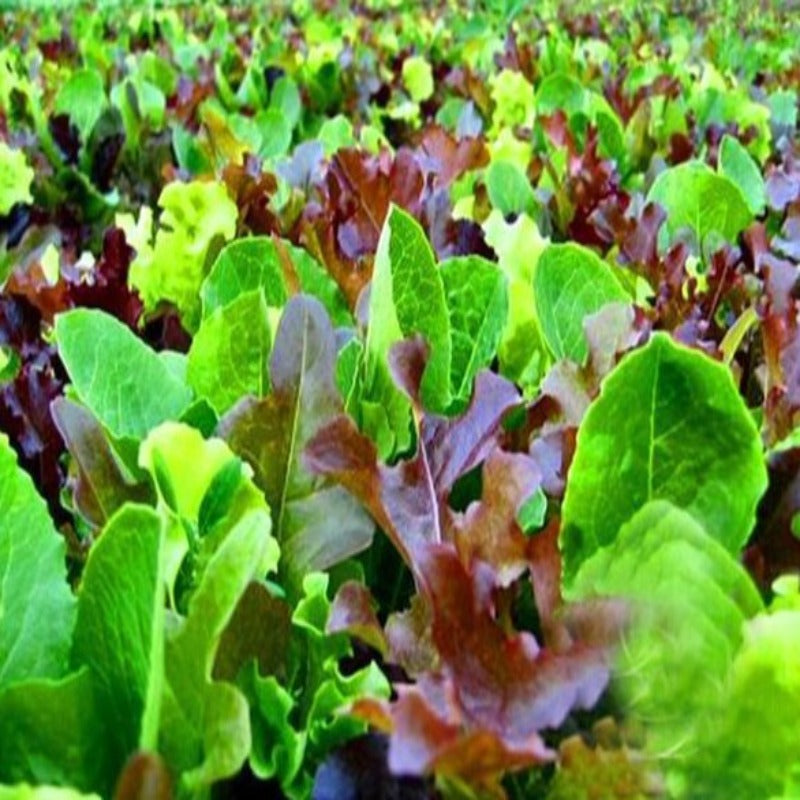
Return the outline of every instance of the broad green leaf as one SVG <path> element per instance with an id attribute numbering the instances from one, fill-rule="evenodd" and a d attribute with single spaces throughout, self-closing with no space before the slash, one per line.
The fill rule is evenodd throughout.
<path id="1" fill-rule="evenodd" d="M 285 304 L 288 295 L 280 258 L 272 240 L 267 237 L 249 237 L 231 242 L 220 251 L 209 274 L 202 284 L 201 294 L 204 318 L 225 307 L 241 295 L 260 288 L 268 306 L 280 308 Z"/>
<path id="2" fill-rule="evenodd" d="M 766 204 L 766 194 L 764 180 L 759 168 L 747 151 L 735 137 L 726 134 L 722 139 L 719 150 L 719 171 L 733 182 L 740 190 L 752 214 L 757 215 L 762 212 Z"/>
<path id="3" fill-rule="evenodd" d="M 494 209 L 498 209 L 505 217 L 512 215 L 517 216 L 523 213 L 533 214 L 535 203 L 535 199 L 532 187 L 526 175 L 513 164 L 505 161 L 496 161 L 491 164 L 486 175 L 486 184 L 491 204 Z"/>
<path id="4" fill-rule="evenodd" d="M 753 618 L 744 628 L 744 640 L 724 684 L 724 691 L 719 703 L 705 719 L 699 737 L 696 757 L 690 761 L 686 770 L 686 796 L 701 796 L 710 800 L 749 800 L 753 798 L 768 798 L 781 793 L 800 763 L 800 731 L 796 723 L 800 707 L 800 664 L 797 655 L 800 650 L 800 610 L 779 610 Z"/>
<path id="5" fill-rule="evenodd" d="M 763 609 L 758 591 L 743 567 L 688 513 L 661 499 L 645 504 L 620 530 L 612 543 L 595 551 L 581 566 L 569 590 L 569 598 L 579 600 L 605 596 L 622 598 L 632 602 L 632 623 L 617 657 L 615 682 L 630 712 L 647 727 L 649 746 L 654 753 L 676 748 L 672 755 L 685 758 L 688 750 L 707 743 L 691 741 L 693 732 L 715 703 L 742 637 L 743 622 Z"/>
<path id="6" fill-rule="evenodd" d="M 544 339 L 556 359 L 568 358 L 582 365 L 588 356 L 588 345 L 584 336 L 583 324 L 586 317 L 598 311 L 607 303 L 628 301 L 629 297 L 615 277 L 610 267 L 589 249 L 575 243 L 549 244 L 540 256 L 533 274 L 533 288 L 538 317 Z"/>
<path id="7" fill-rule="evenodd" d="M 289 592 L 299 592 L 303 577 L 310 571 L 326 569 L 367 547 L 372 539 L 373 525 L 347 491 L 313 474 L 303 466 L 302 457 L 306 445 L 318 431 L 344 410 L 335 382 L 336 344 L 332 327 L 325 311 L 316 300 L 301 295 L 292 299 L 287 306 L 279 326 L 270 366 L 273 393 L 262 399 L 248 399 L 237 406 L 220 422 L 219 431 L 233 450 L 249 462 L 255 473 L 255 482 L 264 492 L 273 516 L 273 531 L 281 549 L 280 576 Z"/>
<path id="8" fill-rule="evenodd" d="M 91 550 L 81 582 L 72 654 L 75 667 L 89 666 L 97 711 L 92 721 L 95 736 L 101 745 L 95 754 L 95 767 L 104 779 L 103 794 L 110 793 L 127 759 L 138 749 L 155 749 L 164 674 L 164 583 L 161 564 L 162 522 L 156 511 L 144 506 L 127 505 L 114 515 Z"/>
<path id="9" fill-rule="evenodd" d="M 75 616 L 75 603 L 66 581 L 66 550 L 64 540 L 55 530 L 44 501 L 39 497 L 29 476 L 17 464 L 17 458 L 4 435 L 0 434 L 0 688 L 35 678 L 61 678 L 68 667 L 70 640 Z"/>
<path id="10" fill-rule="evenodd" d="M 665 170 L 657 177 L 648 194 L 647 200 L 660 204 L 668 212 L 664 228 L 668 242 L 672 240 L 681 229 L 688 228 L 693 232 L 698 247 L 701 251 L 710 233 L 715 232 L 728 241 L 735 241 L 738 235 L 754 218 L 739 187 L 728 178 L 714 172 L 702 162 L 691 161 Z"/>
<path id="11" fill-rule="evenodd" d="M 543 340 L 537 316 L 533 287 L 533 274 L 539 259 L 549 244 L 549 239 L 542 236 L 535 222 L 526 214 L 520 215 L 512 225 L 505 221 L 499 211 L 494 210 L 483 225 L 487 241 L 497 254 L 500 268 L 508 280 L 509 309 L 506 326 L 498 350 L 501 373 L 521 385 L 527 394 L 531 394 L 537 387 L 549 364 L 550 356 Z"/>
<path id="12" fill-rule="evenodd" d="M 263 237 L 251 237 L 233 241 L 221 250 L 201 290 L 204 317 L 227 305 L 243 293 L 257 289 L 263 292 L 268 307 L 282 309 L 291 293 L 291 284 L 296 281 L 301 291 L 319 298 L 337 324 L 347 325 L 353 323 L 346 301 L 335 282 L 319 263 L 304 250 L 286 241 Z"/>
<path id="13" fill-rule="evenodd" d="M 30 188 L 34 178 L 34 170 L 28 166 L 24 151 L 11 149 L 5 142 L 0 141 L 0 216 L 8 214 L 16 203 L 31 203 L 33 198 L 30 192 Z"/>
<path id="14" fill-rule="evenodd" d="M 272 159 L 286 154 L 290 149 L 292 138 L 292 129 L 290 121 L 280 110 L 269 108 L 258 112 L 254 118 L 254 122 L 260 138 L 260 144 L 257 149 L 260 156 L 266 159 Z M 240 119 L 250 119 L 245 116 Z"/>
<path id="15" fill-rule="evenodd" d="M 389 372 L 389 354 L 394 344 L 417 333 L 422 334 L 430 348 L 430 357 L 421 382 L 422 401 L 429 411 L 444 412 L 450 404 L 450 381 L 451 353 L 449 320 L 442 277 L 436 265 L 434 255 L 422 229 L 412 217 L 397 207 L 392 206 L 384 224 L 377 250 L 370 294 L 369 321 L 365 351 L 365 389 L 361 409 L 363 427 L 375 440 L 384 455 L 407 448 L 410 443 L 410 406 L 404 395 L 395 387 Z"/>
<path id="16" fill-rule="evenodd" d="M 162 191 L 158 201 L 162 211 L 154 243 L 150 243 L 152 233 L 148 230 L 138 236 L 145 246 L 137 248 L 137 255 L 131 266 L 129 278 L 131 285 L 138 289 L 148 310 L 153 310 L 162 302 L 172 302 L 178 307 L 184 325 L 191 333 L 196 330 L 200 320 L 201 304 L 199 294 L 202 282 L 210 267 L 210 260 L 220 242 L 235 236 L 238 212 L 235 204 L 228 196 L 225 186 L 219 183 L 195 181 L 187 184 L 177 182 L 169 183 Z M 126 231 L 134 227 L 133 219 L 121 215 L 117 221 Z"/>
<path id="17" fill-rule="evenodd" d="M 56 113 L 67 114 L 79 130 L 82 143 L 86 143 L 93 127 L 108 102 L 106 96 L 101 75 L 97 71 L 90 69 L 81 69 L 73 72 L 61 86 L 55 99 L 54 109 Z"/>
<path id="18" fill-rule="evenodd" d="M 302 102 L 297 85 L 291 77 L 285 75 L 278 79 L 273 86 L 269 100 L 269 107 L 278 111 L 288 123 L 291 129 L 295 128 L 299 122 L 302 114 Z"/>
<path id="19" fill-rule="evenodd" d="M 96 708 L 92 677 L 88 668 L 59 679 L 30 678 L 0 691 L 0 782 L 8 784 L 23 782 L 73 786 L 84 791 L 97 791 L 102 780 L 97 750 L 103 745 L 95 734 L 95 723 L 101 712 Z"/>
<path id="20" fill-rule="evenodd" d="M 494 357 L 505 326 L 508 312 L 508 294 L 505 276 L 494 265 L 478 256 L 468 256 L 448 259 L 442 263 L 440 267 L 449 315 L 452 353 L 451 374 L 451 385 L 453 396 L 467 401 L 472 393 L 473 381 L 479 370 L 488 365 Z"/>
<path id="21" fill-rule="evenodd" d="M 55 329 L 59 353 L 78 396 L 115 438 L 125 437 L 142 438 L 153 428 L 165 420 L 178 418 L 192 400 L 191 390 L 174 376 L 162 359 L 118 320 L 103 311 L 81 308 L 56 316 Z"/>
<path id="22" fill-rule="evenodd" d="M 565 587 L 570 585 L 581 563 L 599 548 L 613 543 L 622 524 L 650 500 L 663 499 L 690 513 L 712 537 L 735 555 L 747 540 L 754 523 L 756 506 L 766 486 L 767 479 L 759 433 L 737 390 L 728 368 L 703 354 L 677 344 L 665 333 L 656 333 L 646 347 L 625 356 L 603 383 L 599 397 L 592 403 L 578 431 L 576 452 L 570 469 L 562 513 L 561 547 L 563 558 Z"/>
<path id="23" fill-rule="evenodd" d="M 568 117 L 585 110 L 585 97 L 586 91 L 583 85 L 575 79 L 565 73 L 555 73 L 545 78 L 537 89 L 535 101 L 537 113 L 545 115 L 550 115 L 557 111 L 563 111 Z"/>
<path id="24" fill-rule="evenodd" d="M 223 308 L 219 308 L 203 320 L 192 342 L 188 362 L 187 380 L 197 396 L 206 398 L 220 416 L 245 395 L 263 396 L 268 391 L 269 381 L 267 369 L 271 338 L 267 305 L 262 291 L 254 290 L 242 294 Z"/>
<path id="25" fill-rule="evenodd" d="M 214 782 L 235 775 L 243 765 L 250 751 L 251 739 L 248 704 L 243 694 L 232 684 L 214 680 L 212 674 L 216 653 L 223 633 L 249 583 L 260 580 L 277 566 L 278 548 L 270 533 L 271 526 L 268 512 L 264 509 L 247 511 L 221 540 L 209 559 L 198 587 L 190 599 L 187 616 L 168 625 L 166 648 L 166 683 L 162 709 L 159 748 L 175 775 L 179 775 L 178 796 L 194 796 L 205 793 Z"/>
<path id="26" fill-rule="evenodd" d="M 431 64 L 423 56 L 410 56 L 403 61 L 402 72 L 402 79 L 407 92 L 414 102 L 422 102 L 429 99 L 434 94 L 434 85 Z"/>
<path id="27" fill-rule="evenodd" d="M 139 453 L 139 465 L 152 475 L 158 494 L 158 510 L 166 522 L 164 553 L 166 585 L 173 596 L 177 577 L 186 556 L 192 549 L 194 574 L 188 590 L 194 589 L 194 583 L 201 578 L 205 563 L 222 537 L 246 514 L 256 510 L 268 515 L 268 509 L 262 495 L 249 479 L 250 472 L 220 439 L 205 440 L 197 430 L 180 423 L 165 423 L 154 430 L 142 444 Z"/>
<path id="28" fill-rule="evenodd" d="M 355 146 L 356 142 L 353 126 L 349 119 L 343 115 L 339 114 L 324 121 L 316 138 L 323 145 L 325 156 L 329 158 L 342 148 Z"/>

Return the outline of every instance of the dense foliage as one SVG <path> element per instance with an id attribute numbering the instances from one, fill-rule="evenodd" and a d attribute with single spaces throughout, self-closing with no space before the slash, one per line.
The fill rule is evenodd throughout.
<path id="1" fill-rule="evenodd" d="M 800 63 L 800 16 L 787 9 L 622 4 L 591 13 L 508 0 L 477 5 L 385 3 L 147 9 L 2 14 L 0 50 L 0 799 L 272 797 L 790 800 L 800 793 Z"/>

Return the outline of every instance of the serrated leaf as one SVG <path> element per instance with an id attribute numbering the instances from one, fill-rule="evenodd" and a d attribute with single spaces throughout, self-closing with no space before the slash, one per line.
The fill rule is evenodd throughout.
<path id="1" fill-rule="evenodd" d="M 187 617 L 168 629 L 166 647 L 166 682 L 160 726 L 159 749 L 176 774 L 180 774 L 179 791 L 190 795 L 205 791 L 216 781 L 236 774 L 248 756 L 251 744 L 248 704 L 243 694 L 231 684 L 214 680 L 212 674 L 216 653 L 222 636 L 250 582 L 263 579 L 265 573 L 277 567 L 278 550 L 270 531 L 271 527 L 268 512 L 254 509 L 244 514 L 225 536 L 210 557 L 200 583 L 190 600 Z"/>
<path id="2" fill-rule="evenodd" d="M 145 229 L 139 236 L 142 241 L 130 270 L 129 279 L 132 286 L 138 289 L 148 310 L 155 310 L 161 302 L 171 302 L 178 308 L 184 326 L 191 332 L 196 330 L 200 320 L 201 305 L 199 294 L 202 283 L 211 265 L 212 248 L 235 235 L 238 213 L 236 205 L 229 197 L 223 184 L 196 181 L 186 184 L 175 182 L 168 184 L 162 191 L 158 201 L 162 211 L 155 239 L 151 245 L 151 234 L 145 219 Z M 117 223 L 128 230 L 133 227 L 133 219 L 118 218 Z"/>

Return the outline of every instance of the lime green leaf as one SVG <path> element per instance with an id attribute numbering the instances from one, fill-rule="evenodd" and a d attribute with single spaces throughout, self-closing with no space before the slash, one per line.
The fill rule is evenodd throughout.
<path id="1" fill-rule="evenodd" d="M 568 594 L 572 600 L 608 596 L 632 600 L 633 620 L 616 660 L 616 684 L 631 713 L 647 726 L 649 747 L 656 753 L 677 748 L 671 755 L 685 757 L 688 749 L 708 742 L 692 742 L 693 731 L 719 698 L 723 680 L 741 641 L 743 622 L 763 609 L 760 594 L 744 569 L 722 546 L 711 538 L 691 515 L 660 499 L 644 505 L 621 529 L 611 544 L 598 550 L 582 564 Z"/>
<path id="2" fill-rule="evenodd" d="M 797 724 L 800 705 L 800 612 L 796 610 L 782 610 L 760 615 L 748 623 L 744 631 L 744 640 L 724 685 L 725 691 L 718 704 L 704 720 L 705 724 L 699 736 L 697 754 L 686 770 L 686 783 L 694 796 L 718 800 L 748 800 L 781 796 L 786 785 L 786 800 L 798 796 L 790 790 L 791 774 L 797 775 L 800 749 L 800 728 Z"/>
<path id="3" fill-rule="evenodd" d="M 199 294 L 202 282 L 210 266 L 210 257 L 218 243 L 234 236 L 238 214 L 236 206 L 228 196 L 224 184 L 196 182 L 185 184 L 175 182 L 167 185 L 160 195 L 159 204 L 163 210 L 160 219 L 160 225 L 153 245 L 137 250 L 137 255 L 131 266 L 129 280 L 139 291 L 148 310 L 154 310 L 161 301 L 173 302 L 181 314 L 183 324 L 191 332 L 196 331 L 200 317 L 200 301 Z"/>
<path id="4" fill-rule="evenodd" d="M 24 152 L 12 149 L 0 140 L 0 216 L 8 214 L 13 206 L 18 203 L 32 203 L 30 188 L 34 178 L 34 170 L 28 166 Z"/>
<path id="5" fill-rule="evenodd" d="M 100 800 L 99 795 L 88 795 L 73 789 L 50 786 L 31 786 L 27 784 L 21 784 L 14 786 L 0 786 L 0 800 Z"/>
<path id="6" fill-rule="evenodd" d="M 340 114 L 325 120 L 320 128 L 317 138 L 323 145 L 325 156 L 329 158 L 335 154 L 338 150 L 347 147 L 353 147 L 356 141 L 352 124 L 347 117 Z"/>
<path id="7" fill-rule="evenodd" d="M 533 213 L 535 205 L 535 199 L 532 187 L 526 175 L 513 164 L 505 161 L 496 161 L 491 164 L 486 175 L 486 184 L 491 204 L 494 209 L 498 209 L 504 216 L 512 215 L 516 216 L 523 213 Z"/>
<path id="8" fill-rule="evenodd" d="M 529 126 L 533 123 L 534 113 L 534 92 L 533 87 L 522 73 L 508 69 L 504 69 L 490 80 L 492 100 L 495 104 L 492 120 L 494 129 L 498 130 L 502 127 Z"/>
<path id="9" fill-rule="evenodd" d="M 582 365 L 588 356 L 588 348 L 583 329 L 584 318 L 600 310 L 607 303 L 630 300 L 628 296 L 615 277 L 610 267 L 589 249 L 574 243 L 550 244 L 540 256 L 533 277 L 533 286 L 537 312 L 544 339 L 556 359 L 568 358 Z"/>
<path id="10" fill-rule="evenodd" d="M 76 605 L 66 582 L 66 550 L 63 538 L 56 532 L 44 502 L 38 495 L 30 478 L 17 464 L 17 459 L 5 436 L 0 434 L 0 556 L 0 687 L 35 678 L 60 678 L 67 670 L 71 634 Z"/>
<path id="11" fill-rule="evenodd" d="M 740 190 L 752 214 L 757 215 L 763 211 L 766 203 L 766 194 L 764 180 L 759 168 L 747 151 L 736 138 L 726 134 L 722 139 L 719 151 L 719 171 L 733 182 Z"/>
<path id="12" fill-rule="evenodd" d="M 716 541 L 735 554 L 746 541 L 754 523 L 756 505 L 766 486 L 767 479 L 759 433 L 737 390 L 728 368 L 699 353 L 674 343 L 668 335 L 659 332 L 645 347 L 626 356 L 605 380 L 598 398 L 592 403 L 578 431 L 576 451 L 567 482 L 560 542 L 564 561 L 564 583 L 568 587 L 581 563 L 599 548 L 613 542 L 621 525 L 650 500 L 663 499 L 690 513 Z"/>
<path id="13" fill-rule="evenodd" d="M 85 791 L 93 791 L 102 781 L 97 762 L 97 749 L 101 746 L 94 734 L 94 723 L 99 713 L 94 704 L 93 678 L 87 668 L 63 678 L 57 679 L 34 678 L 22 681 L 0 691 L 0 781 L 7 783 L 27 782 L 74 786 Z"/>
<path id="14" fill-rule="evenodd" d="M 668 213 L 664 228 L 670 241 L 683 228 L 689 228 L 694 234 L 698 247 L 702 248 L 708 235 L 715 232 L 730 241 L 735 241 L 738 235 L 752 221 L 753 216 L 738 186 L 725 176 L 715 173 L 704 163 L 692 161 L 667 169 L 657 177 L 648 194 L 647 200 L 659 203 Z"/>
<path id="15" fill-rule="evenodd" d="M 55 324 L 59 353 L 78 396 L 114 437 L 143 438 L 153 428 L 165 420 L 178 418 L 192 400 L 191 390 L 173 374 L 161 358 L 117 319 L 99 310 L 77 309 L 57 316 Z"/>
<path id="16" fill-rule="evenodd" d="M 444 285 L 449 316 L 452 353 L 451 374 L 451 384 L 453 396 L 467 401 L 472 393 L 473 381 L 479 370 L 488 365 L 494 357 L 505 326 L 508 312 L 508 294 L 504 275 L 491 263 L 478 256 L 468 256 L 448 259 L 441 264 L 440 270 Z"/>
<path id="17" fill-rule="evenodd" d="M 82 69 L 73 72 L 59 90 L 55 100 L 54 109 L 56 113 L 67 114 L 79 130 L 82 143 L 86 143 L 94 126 L 108 102 L 105 93 L 102 77 L 97 71 L 90 69 Z"/>
<path id="18" fill-rule="evenodd" d="M 402 68 L 402 76 L 404 85 L 409 95 L 414 102 L 422 102 L 430 98 L 433 94 L 434 90 L 433 75 L 431 65 L 423 56 L 412 56 L 404 60 Z"/>
<path id="19" fill-rule="evenodd" d="M 344 325 L 353 324 L 346 301 L 335 282 L 321 265 L 307 252 L 286 241 L 263 237 L 250 237 L 231 242 L 220 251 L 208 276 L 203 283 L 201 291 L 204 317 L 227 305 L 243 293 L 260 288 L 270 308 L 283 309 L 290 292 L 286 272 L 287 266 L 294 270 L 301 290 L 316 297 L 322 302 L 335 322 Z"/>
<path id="20" fill-rule="evenodd" d="M 539 114 L 548 115 L 560 110 L 569 116 L 585 110 L 585 89 L 577 80 L 564 73 L 554 73 L 543 80 L 536 93 L 536 108 Z"/>
<path id="21" fill-rule="evenodd" d="M 204 792 L 216 781 L 237 774 L 252 749 L 248 702 L 242 692 L 230 683 L 214 681 L 212 671 L 221 637 L 249 583 L 261 579 L 277 566 L 278 548 L 270 534 L 270 518 L 267 510 L 253 510 L 244 514 L 226 534 L 210 557 L 200 583 L 190 600 L 187 616 L 168 628 L 166 648 L 166 686 L 162 710 L 159 749 L 176 775 L 180 775 L 179 792 L 191 795 Z"/>
<path id="22" fill-rule="evenodd" d="M 158 492 L 158 509 L 166 522 L 166 537 L 164 550 L 166 584 L 172 594 L 181 564 L 194 544 L 195 574 L 192 582 L 199 580 L 207 560 L 220 540 L 245 515 L 251 512 L 270 514 L 263 496 L 249 479 L 249 468 L 241 463 L 221 439 L 204 440 L 198 431 L 184 424 L 166 423 L 151 432 L 140 448 L 138 464 L 152 475 Z M 218 481 L 226 481 L 228 485 L 223 497 L 215 496 L 222 487 Z M 261 566 L 264 574 L 270 568 L 267 561 Z M 209 503 L 217 508 L 209 515 Z M 190 539 L 202 536 L 199 542 Z M 193 465 L 187 472 L 186 465 Z"/>
<path id="23" fill-rule="evenodd" d="M 300 94 L 296 83 L 290 76 L 283 76 L 277 80 L 273 86 L 269 101 L 269 107 L 280 112 L 292 130 L 296 127 L 300 120 L 302 112 L 302 106 Z"/>
<path id="24" fill-rule="evenodd" d="M 224 308 L 220 308 L 204 319 L 193 341 L 189 354 L 187 379 L 197 396 L 206 398 L 218 414 L 222 415 L 242 397 L 249 394 L 263 396 L 269 388 L 268 364 L 271 336 L 267 305 L 262 291 L 254 290 L 242 294 Z"/>
<path id="25" fill-rule="evenodd" d="M 540 257 L 549 244 L 549 239 L 542 237 L 535 222 L 525 214 L 519 216 L 512 225 L 507 223 L 499 211 L 494 210 L 487 219 L 483 226 L 487 241 L 497 254 L 500 268 L 508 280 L 509 311 L 506 325 L 498 351 L 501 373 L 521 385 L 529 395 L 536 389 L 549 364 L 550 358 L 547 348 L 543 341 L 537 316 L 533 287 L 533 274 Z"/>
<path id="26" fill-rule="evenodd" d="M 364 428 L 375 440 L 384 454 L 407 447 L 410 442 L 410 406 L 406 398 L 394 385 L 389 373 L 388 357 L 393 345 L 403 339 L 421 333 L 432 351 L 422 379 L 422 401 L 433 412 L 446 410 L 450 403 L 450 376 L 451 354 L 449 320 L 442 277 L 436 265 L 434 255 L 422 229 L 414 219 L 396 206 L 392 206 L 383 227 L 376 256 L 370 296 L 369 325 L 365 347 L 366 383 L 361 411 Z"/>
<path id="27" fill-rule="evenodd" d="M 127 758 L 138 749 L 155 749 L 164 671 L 164 586 L 161 565 L 162 522 L 156 512 L 144 506 L 126 505 L 112 517 L 90 552 L 81 585 L 72 654 L 73 664 L 90 668 L 97 713 L 93 718 L 93 733 L 98 743 L 94 767 L 103 778 L 103 794 L 110 794 Z"/>
<path id="28" fill-rule="evenodd" d="M 391 686 L 374 662 L 346 677 L 340 670 L 338 661 L 352 652 L 344 634 L 327 635 L 325 631 L 331 606 L 327 596 L 329 576 L 321 573 L 309 573 L 303 583 L 304 594 L 292 617 L 296 645 L 290 670 L 297 682 L 288 691 L 272 677 L 262 678 L 253 671 L 246 671 L 241 680 L 251 704 L 253 742 L 250 763 L 255 773 L 265 779 L 277 777 L 285 794 L 292 800 L 302 800 L 310 795 L 315 769 L 329 750 L 366 731 L 365 723 L 341 713 L 354 701 L 362 697 L 388 698 Z"/>

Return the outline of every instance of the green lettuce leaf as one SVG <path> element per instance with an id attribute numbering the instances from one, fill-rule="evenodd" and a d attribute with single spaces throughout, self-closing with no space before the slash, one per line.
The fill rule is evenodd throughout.
<path id="1" fill-rule="evenodd" d="M 607 303 L 630 300 L 607 264 L 590 250 L 577 243 L 549 244 L 540 256 L 533 274 L 533 290 L 539 322 L 544 339 L 556 359 L 568 358 L 583 366 L 588 356 L 588 346 L 584 333 L 583 324 L 586 317 L 598 311 Z"/>
<path id="2" fill-rule="evenodd" d="M 800 709 L 800 662 L 797 655 L 800 650 L 800 611 L 785 610 L 759 616 L 749 622 L 744 631 L 744 642 L 736 657 L 726 681 L 724 694 L 718 705 L 706 719 L 697 754 L 686 770 L 685 797 L 706 797 L 710 800 L 753 800 L 781 794 L 800 764 L 800 731 L 796 723 Z"/>
<path id="3" fill-rule="evenodd" d="M 706 744 L 693 740 L 696 729 L 719 698 L 723 682 L 742 639 L 743 623 L 763 609 L 759 593 L 743 567 L 688 513 L 661 499 L 645 504 L 619 531 L 612 543 L 595 551 L 581 566 L 568 592 L 569 599 L 578 600 L 607 596 L 624 598 L 632 602 L 633 621 L 617 656 L 615 685 L 626 703 L 629 712 L 647 728 L 649 749 L 658 754 L 674 748 L 669 757 L 687 758 L 687 751 Z"/>
<path id="4" fill-rule="evenodd" d="M 249 583 L 262 579 L 277 566 L 278 550 L 271 533 L 270 514 L 265 510 L 252 510 L 245 513 L 226 534 L 210 557 L 196 591 L 191 595 L 186 618 L 169 620 L 165 653 L 166 679 L 159 737 L 159 750 L 175 774 L 179 776 L 178 797 L 188 797 L 203 793 L 216 781 L 237 774 L 251 751 L 251 735 L 248 702 L 239 689 L 229 683 L 213 680 L 212 671 L 221 637 Z"/>
<path id="5" fill-rule="evenodd" d="M 352 324 L 352 319 L 345 299 L 335 282 L 325 270 L 310 254 L 286 241 L 263 237 L 251 237 L 231 242 L 221 250 L 201 288 L 201 293 L 204 318 L 230 303 L 242 294 L 258 288 L 262 291 L 268 307 L 282 310 L 290 294 L 298 290 L 314 296 L 321 301 L 336 324 L 345 325 Z M 292 283 L 298 284 L 293 290 Z"/>
<path id="6" fill-rule="evenodd" d="M 665 170 L 656 179 L 647 196 L 647 200 L 661 205 L 667 212 L 667 218 L 659 238 L 659 243 L 672 241 L 682 228 L 689 228 L 694 235 L 698 250 L 702 252 L 708 236 L 714 232 L 729 241 L 735 241 L 739 233 L 751 223 L 753 215 L 739 187 L 727 177 L 714 172 L 702 162 L 690 161 Z"/>
<path id="7" fill-rule="evenodd" d="M 766 204 L 766 193 L 764 179 L 758 166 L 747 151 L 736 138 L 726 134 L 722 139 L 719 150 L 719 171 L 733 182 L 740 190 L 752 214 L 757 217 L 763 210 Z"/>
<path id="8" fill-rule="evenodd" d="M 97 788 L 109 794 L 128 757 L 138 749 L 154 749 L 156 745 L 164 669 L 164 581 L 162 571 L 162 521 L 157 513 L 148 507 L 128 504 L 114 515 L 91 550 L 81 583 L 72 653 L 73 664 L 77 667 L 88 666 L 91 672 L 96 712 L 92 732 L 99 744 L 92 763 L 104 783 Z"/>
<path id="9" fill-rule="evenodd" d="M 82 143 L 86 144 L 93 128 L 108 103 L 101 74 L 96 70 L 86 68 L 74 71 L 61 86 L 55 99 L 54 112 L 67 114 L 78 129 Z"/>
<path id="10" fill-rule="evenodd" d="M 369 309 L 369 321 L 365 350 L 365 376 L 360 410 L 362 426 L 376 442 L 382 455 L 406 449 L 411 441 L 409 401 L 393 383 L 389 369 L 389 353 L 394 344 L 417 333 L 425 337 L 431 352 L 421 383 L 422 400 L 427 410 L 444 412 L 451 403 L 450 385 L 451 351 L 449 320 L 443 281 L 432 250 L 421 227 L 409 214 L 392 205 L 380 235 L 372 280 Z"/>
<path id="11" fill-rule="evenodd" d="M 243 517 L 252 512 L 269 516 L 269 510 L 263 496 L 250 480 L 251 472 L 220 439 L 205 440 L 197 430 L 181 423 L 166 423 L 154 430 L 142 444 L 139 453 L 139 465 L 150 473 L 158 493 L 158 510 L 166 522 L 164 553 L 165 579 L 173 605 L 183 606 L 183 600 L 199 582 L 206 564 L 220 542 Z M 189 571 L 184 572 L 176 603 L 176 581 L 182 568 Z M 274 553 L 270 550 L 261 572 L 266 573 Z"/>
<path id="12" fill-rule="evenodd" d="M 498 351 L 501 374 L 521 385 L 527 394 L 533 394 L 552 359 L 543 340 L 537 315 L 533 287 L 533 276 L 539 258 L 549 244 L 549 239 L 542 237 L 536 224 L 527 214 L 522 214 L 512 223 L 506 222 L 499 210 L 494 210 L 483 224 L 486 240 L 498 255 L 499 267 L 507 277 L 509 304 L 507 320 Z"/>
<path id="13" fill-rule="evenodd" d="M 94 764 L 97 748 L 103 744 L 92 735 L 98 714 L 94 705 L 95 697 L 92 676 L 87 668 L 57 679 L 34 678 L 17 683 L 0 691 L 0 781 L 8 784 L 23 782 L 70 785 L 85 791 L 95 791 L 100 778 Z"/>
<path id="14" fill-rule="evenodd" d="M 506 324 L 508 309 L 508 295 L 506 278 L 493 264 L 478 256 L 467 256 L 448 259 L 440 264 L 440 271 L 444 286 L 449 317 L 452 354 L 450 377 L 453 397 L 467 402 L 471 396 L 473 381 L 478 372 L 493 360 Z"/>
<path id="15" fill-rule="evenodd" d="M 69 375 L 76 394 L 114 437 L 144 438 L 150 430 L 166 420 L 178 418 L 192 400 L 191 390 L 178 378 L 162 359 L 118 320 L 103 311 L 81 308 L 58 315 L 55 322 L 56 338 L 61 359 Z"/>
<path id="16" fill-rule="evenodd" d="M 64 540 L 55 530 L 44 502 L 38 495 L 30 478 L 17 464 L 17 458 L 6 437 L 0 434 L 0 557 L 0 688 L 36 678 L 61 679 L 68 667 L 70 642 L 76 609 L 74 600 L 66 582 L 66 550 Z"/>
<path id="17" fill-rule="evenodd" d="M 10 148 L 5 142 L 0 141 L 0 216 L 8 214 L 16 203 L 31 203 L 33 198 L 30 192 L 30 188 L 34 178 L 34 170 L 28 166 L 24 152 Z M 4 276 L 0 275 L 0 280 Z"/>
<path id="18" fill-rule="evenodd" d="M 560 542 L 563 557 L 565 587 L 570 585 L 580 564 L 595 551 L 615 540 L 621 525 L 650 500 L 663 499 L 692 514 L 711 536 L 735 555 L 746 541 L 754 524 L 756 505 L 767 483 L 760 436 L 727 367 L 674 342 L 666 333 L 655 334 L 647 346 L 626 356 L 602 384 L 600 395 L 591 405 L 579 429 L 575 454 L 569 473 L 563 506 Z"/>
<path id="19" fill-rule="evenodd" d="M 198 397 L 206 398 L 219 416 L 223 414 L 242 397 L 249 394 L 263 396 L 268 391 L 269 379 L 267 367 L 271 343 L 270 321 L 264 295 L 259 289 L 241 294 L 233 301 L 204 318 L 193 340 L 189 354 L 187 376 L 188 382 Z"/>
<path id="20" fill-rule="evenodd" d="M 238 212 L 235 203 L 229 198 L 224 184 L 195 181 L 187 184 L 176 182 L 168 184 L 162 191 L 158 201 L 162 211 L 154 242 L 147 217 L 141 217 L 138 226 L 130 215 L 118 215 L 117 224 L 132 235 L 128 237 L 138 252 L 130 268 L 129 281 L 139 292 L 148 311 L 153 310 L 163 301 L 173 303 L 180 313 L 183 324 L 191 333 L 197 330 L 201 315 L 200 288 L 221 242 L 235 235 Z"/>
<path id="21" fill-rule="evenodd" d="M 338 745 L 366 731 L 366 724 L 343 713 L 354 700 L 365 697 L 388 698 L 391 686 L 374 662 L 346 676 L 340 670 L 339 661 L 352 652 L 345 634 L 326 634 L 326 627 L 331 607 L 327 594 L 330 577 L 321 573 L 311 573 L 303 580 L 304 595 L 291 617 L 296 645 L 290 657 L 288 689 L 271 676 L 262 679 L 253 668 L 244 672 L 240 682 L 250 699 L 253 735 L 250 764 L 255 774 L 264 779 L 277 777 L 284 792 L 292 800 L 300 800 L 310 796 L 315 769 L 326 754 Z"/>

